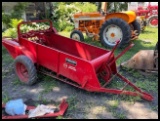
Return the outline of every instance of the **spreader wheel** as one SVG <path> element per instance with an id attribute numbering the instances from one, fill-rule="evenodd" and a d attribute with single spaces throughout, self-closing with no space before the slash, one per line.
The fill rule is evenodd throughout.
<path id="1" fill-rule="evenodd" d="M 70 33 L 70 38 L 80 41 L 84 41 L 84 37 L 81 31 L 77 30 L 73 30 L 71 34 Z"/>
<path id="2" fill-rule="evenodd" d="M 16 58 L 14 62 L 14 69 L 20 81 L 28 85 L 31 85 L 35 83 L 37 78 L 37 74 L 36 69 L 33 63 L 27 56 L 21 55 L 17 57 Z"/>
<path id="3" fill-rule="evenodd" d="M 117 40 L 120 40 L 120 45 L 119 43 L 118 47 L 122 47 L 123 45 L 128 43 L 129 42 L 131 37 L 130 26 L 123 20 L 119 18 L 112 18 L 110 19 L 105 22 L 104 23 L 101 28 L 100 31 L 100 33 L 99 34 L 101 43 L 106 47 L 113 48 L 116 44 Z"/>

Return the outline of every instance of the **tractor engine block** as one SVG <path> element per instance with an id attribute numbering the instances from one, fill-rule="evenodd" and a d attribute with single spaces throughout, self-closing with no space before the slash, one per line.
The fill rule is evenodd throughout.
<path id="1" fill-rule="evenodd" d="M 100 21 L 101 20 L 80 20 L 79 23 L 79 30 L 82 31 L 86 31 L 86 32 L 98 34 L 100 26 L 101 26 Z"/>

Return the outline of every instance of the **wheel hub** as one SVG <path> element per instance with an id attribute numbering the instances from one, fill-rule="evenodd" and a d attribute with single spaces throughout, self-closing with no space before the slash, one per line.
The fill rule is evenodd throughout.
<path id="1" fill-rule="evenodd" d="M 120 40 L 121 42 L 123 35 L 122 31 L 120 27 L 116 25 L 110 25 L 106 27 L 103 34 L 103 37 L 106 43 L 113 46 L 115 45 L 117 40 Z"/>
<path id="2" fill-rule="evenodd" d="M 21 63 L 17 63 L 16 65 L 16 69 L 18 74 L 22 81 L 23 80 L 25 82 L 27 82 L 29 77 L 29 75 L 26 67 Z"/>
<path id="3" fill-rule="evenodd" d="M 157 19 L 153 19 L 153 21 L 152 19 L 150 23 L 155 26 L 158 24 L 158 20 Z"/>
<path id="4" fill-rule="evenodd" d="M 115 35 L 114 33 L 110 33 L 112 34 L 110 35 L 112 38 L 116 36 Z"/>
<path id="5" fill-rule="evenodd" d="M 76 33 L 75 32 L 72 36 L 73 39 L 81 41 L 80 40 L 80 36 Z"/>

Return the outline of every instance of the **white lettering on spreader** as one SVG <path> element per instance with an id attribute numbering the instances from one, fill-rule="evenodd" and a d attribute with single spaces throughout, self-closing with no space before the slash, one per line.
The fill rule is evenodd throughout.
<path id="1" fill-rule="evenodd" d="M 72 71 L 76 71 L 76 68 L 73 66 L 69 65 L 65 63 L 63 64 L 64 68 L 74 70 Z"/>
<path id="2" fill-rule="evenodd" d="M 71 67 L 69 64 L 68 69 L 70 69 L 74 71 L 76 71 L 76 68 L 72 66 Z"/>

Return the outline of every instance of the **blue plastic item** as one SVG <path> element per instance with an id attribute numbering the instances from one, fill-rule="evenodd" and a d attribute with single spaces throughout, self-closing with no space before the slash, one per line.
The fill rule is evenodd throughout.
<path id="1" fill-rule="evenodd" d="M 15 100 L 11 100 L 6 103 L 5 110 L 6 113 L 13 116 L 14 115 L 24 115 L 25 114 L 26 106 L 23 102 L 23 100 L 21 99 L 17 99 Z"/>

